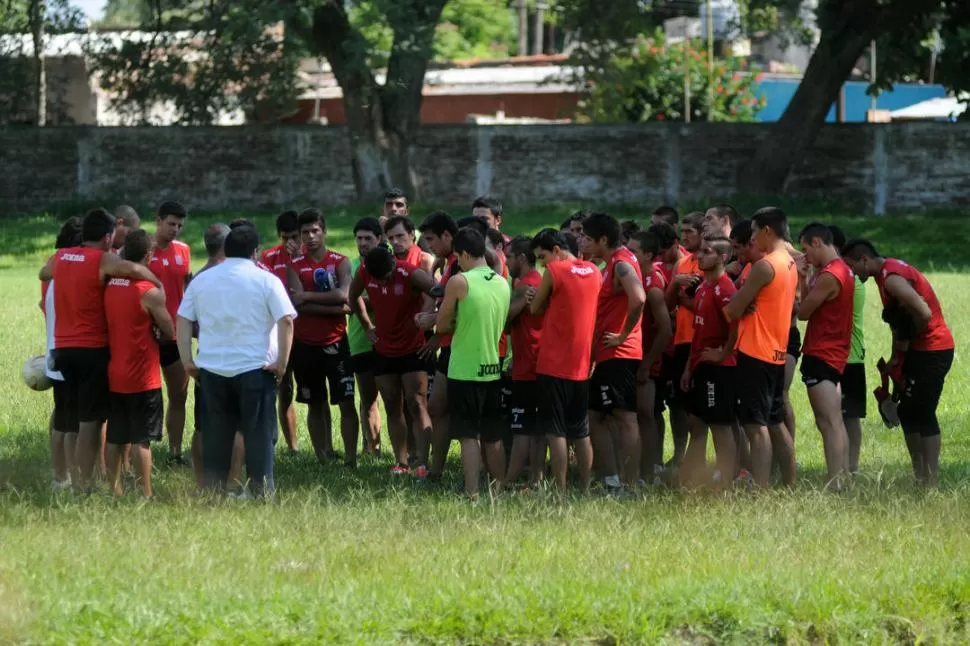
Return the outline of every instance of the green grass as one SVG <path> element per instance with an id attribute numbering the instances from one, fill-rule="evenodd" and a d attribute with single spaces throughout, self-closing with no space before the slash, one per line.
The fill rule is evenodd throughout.
<path id="1" fill-rule="evenodd" d="M 940 490 L 925 493 L 914 486 L 901 436 L 871 417 L 864 426 L 863 474 L 850 494 L 822 493 L 823 456 L 802 385 L 794 384 L 800 481 L 795 490 L 718 496 L 665 492 L 626 502 L 576 494 L 561 503 L 548 495 L 499 497 L 471 505 L 449 492 L 459 485 L 454 454 L 445 491 L 431 492 L 388 478 L 389 460 L 365 460 L 357 474 L 312 463 L 304 422 L 300 422 L 302 455 L 278 457 L 279 503 L 209 503 L 193 498 L 189 470 L 156 470 L 157 503 L 50 492 L 46 437 L 51 393 L 31 393 L 19 379 L 23 359 L 43 351 L 44 337 L 36 272 L 53 242 L 54 219 L 38 217 L 1 221 L 0 287 L 6 305 L 0 317 L 5 334 L 0 349 L 0 565 L 0 643 L 388 643 L 392 642 L 529 643 L 966 643 L 970 635 L 970 439 L 970 381 L 962 364 L 970 331 L 966 276 L 943 272 L 930 274 L 957 339 L 957 356 L 940 410 L 944 439 Z M 886 251 L 925 266 L 964 268 L 970 259 L 962 251 L 970 226 L 955 218 L 838 219 L 851 235 L 871 235 Z M 889 346 L 875 290 L 870 284 L 867 329 L 871 365 Z M 506 219 L 512 233 L 560 221 L 569 208 L 519 211 Z M 331 243 L 349 252 L 351 221 L 366 210 L 331 211 Z M 199 215 L 186 228 L 186 239 L 198 251 L 202 226 L 217 216 Z M 264 233 L 272 229 L 272 218 L 257 219 Z M 155 455 L 161 464 L 167 450 L 159 445 Z M 793 229 L 812 215 L 799 215 Z"/>

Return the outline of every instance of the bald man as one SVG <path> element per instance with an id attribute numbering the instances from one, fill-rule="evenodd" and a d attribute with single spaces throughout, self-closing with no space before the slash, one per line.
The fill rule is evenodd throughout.
<path id="1" fill-rule="evenodd" d="M 140 228 L 140 217 L 134 208 L 128 205 L 121 205 L 116 208 L 113 214 L 116 220 L 115 235 L 113 245 L 113 249 L 121 249 L 124 245 L 126 239 L 129 232 Z"/>

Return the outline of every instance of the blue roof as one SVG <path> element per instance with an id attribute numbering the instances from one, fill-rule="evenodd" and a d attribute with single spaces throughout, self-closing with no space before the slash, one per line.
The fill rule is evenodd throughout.
<path id="1" fill-rule="evenodd" d="M 773 122 L 778 120 L 786 108 L 801 81 L 801 78 L 764 78 L 759 84 L 758 95 L 766 98 L 766 104 L 757 115 L 757 121 Z M 892 111 L 912 105 L 926 100 L 946 96 L 946 91 L 942 85 L 918 84 L 901 84 L 894 85 L 892 90 L 880 93 L 877 100 L 877 109 Z M 861 81 L 850 81 L 845 83 L 845 122 L 865 122 L 867 110 L 871 109 L 871 97 L 865 93 L 869 83 Z M 826 117 L 827 122 L 835 122 L 836 111 L 833 103 Z"/>

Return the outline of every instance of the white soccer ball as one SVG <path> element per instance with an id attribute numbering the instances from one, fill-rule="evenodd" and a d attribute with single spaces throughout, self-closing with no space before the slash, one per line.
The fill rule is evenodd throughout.
<path id="1" fill-rule="evenodd" d="M 31 390 L 38 391 L 44 391 L 52 388 L 52 382 L 46 374 L 47 359 L 43 356 L 35 356 L 30 358 L 24 363 L 22 371 L 22 376 L 25 383 Z"/>

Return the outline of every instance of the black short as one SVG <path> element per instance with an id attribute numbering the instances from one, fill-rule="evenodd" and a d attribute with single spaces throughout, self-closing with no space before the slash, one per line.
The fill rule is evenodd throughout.
<path id="1" fill-rule="evenodd" d="M 429 365 L 429 360 L 420 358 L 417 352 L 398 357 L 390 357 L 379 354 L 375 352 L 373 358 L 373 372 L 375 376 L 388 375 L 401 375 L 419 372 L 427 372 Z"/>
<path id="2" fill-rule="evenodd" d="M 77 415 L 78 404 L 76 400 L 76 390 L 63 381 L 51 379 L 53 387 L 54 410 L 53 417 L 53 430 L 63 433 L 77 433 L 79 429 Z"/>
<path id="3" fill-rule="evenodd" d="M 348 364 L 351 372 L 356 375 L 363 373 L 374 372 L 374 369 L 376 353 L 372 351 L 369 351 L 351 356 Z"/>
<path id="4" fill-rule="evenodd" d="M 575 381 L 544 375 L 537 375 L 537 383 L 539 417 L 542 421 L 543 430 L 548 434 L 569 439 L 581 439 L 589 436 L 588 415 L 589 381 Z"/>
<path id="5" fill-rule="evenodd" d="M 110 356 L 108 347 L 100 348 L 58 348 L 53 351 L 54 369 L 64 376 L 66 386 L 72 390 L 69 400 L 75 404 L 74 418 L 79 422 L 102 422 L 107 419 L 109 411 L 109 396 L 107 372 Z"/>
<path id="6" fill-rule="evenodd" d="M 327 401 L 327 386 L 329 385 L 329 403 L 335 405 L 354 400 L 354 378 L 349 366 L 350 358 L 347 341 L 344 339 L 340 342 L 326 346 L 311 345 L 295 340 L 291 355 L 296 383 L 296 400 L 301 403 L 322 403 Z"/>
<path id="7" fill-rule="evenodd" d="M 837 386 L 841 383 L 842 375 L 836 369 L 820 358 L 810 355 L 804 355 L 801 359 L 801 368 L 802 380 L 807 388 L 811 388 L 823 381 L 828 381 Z"/>
<path id="8" fill-rule="evenodd" d="M 615 411 L 623 411 L 636 412 L 637 376 L 641 360 L 631 359 L 610 359 L 596 365 L 590 381 L 588 410 L 604 413 L 609 413 Z"/>
<path id="9" fill-rule="evenodd" d="M 688 411 L 708 425 L 732 425 L 736 418 L 736 404 L 735 383 L 737 379 L 736 368 L 732 366 L 723 366 L 700 362 L 696 367 L 691 377 L 691 390 L 688 397 L 689 403 Z"/>
<path id="10" fill-rule="evenodd" d="M 861 363 L 848 363 L 843 371 L 841 383 L 843 417 L 847 419 L 865 419 L 867 415 L 867 386 L 865 365 Z"/>
<path id="11" fill-rule="evenodd" d="M 738 401 L 737 418 L 742 425 L 771 426 L 784 423 L 784 389 L 785 365 L 768 363 L 738 352 L 736 372 L 736 393 Z"/>
<path id="12" fill-rule="evenodd" d="M 501 441 L 505 434 L 506 425 L 504 415 L 500 405 L 500 381 L 481 382 L 447 379 L 450 437 L 457 440 L 478 438 L 487 443 Z"/>
<path id="13" fill-rule="evenodd" d="M 675 345 L 674 355 L 665 355 L 662 362 L 660 379 L 664 381 L 664 400 L 668 407 L 686 407 L 688 403 L 687 394 L 681 389 L 681 378 L 690 358 L 691 344 L 686 343 Z"/>
<path id="14" fill-rule="evenodd" d="M 537 380 L 529 381 L 509 381 L 508 405 L 509 427 L 512 435 L 537 436 L 541 434 L 538 424 L 538 391 Z"/>
<path id="15" fill-rule="evenodd" d="M 162 437 L 162 427 L 164 411 L 161 388 L 149 391 L 128 394 L 110 393 L 110 412 L 107 425 L 106 438 L 107 443 L 115 445 L 134 444 L 148 445 L 151 441 L 159 441 Z"/>
<path id="16" fill-rule="evenodd" d="M 512 397 L 512 382 L 510 377 L 504 374 L 500 379 L 500 406 L 503 411 L 508 411 L 511 405 Z"/>
<path id="17" fill-rule="evenodd" d="M 159 363 L 163 369 L 180 361 L 180 357 L 176 340 L 160 341 L 159 344 Z"/>
<path id="18" fill-rule="evenodd" d="M 797 361 L 801 355 L 801 348 L 802 342 L 800 330 L 797 326 L 791 326 L 789 333 L 788 342 L 786 350 L 786 354 L 792 356 Z"/>
<path id="19" fill-rule="evenodd" d="M 446 347 L 442 347 L 439 352 L 436 365 L 436 370 L 437 372 L 447 376 L 451 353 L 451 346 Z"/>
<path id="20" fill-rule="evenodd" d="M 945 383 L 946 377 L 952 365 L 955 352 L 951 349 L 939 351 L 907 351 L 903 363 L 902 374 L 904 385 L 898 408 L 898 415 L 904 434 L 918 434 L 924 437 L 932 437 L 940 434 L 940 429 L 936 413 Z"/>

